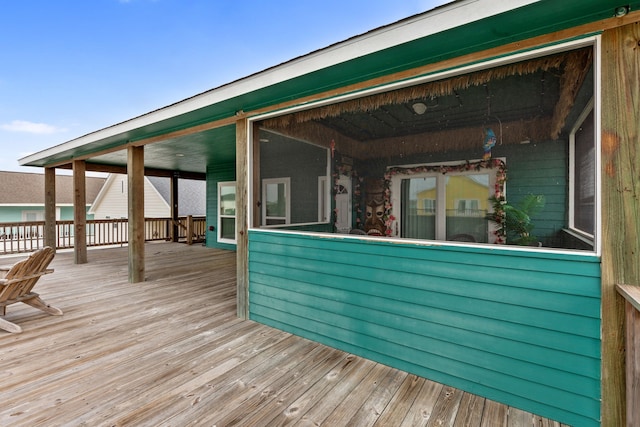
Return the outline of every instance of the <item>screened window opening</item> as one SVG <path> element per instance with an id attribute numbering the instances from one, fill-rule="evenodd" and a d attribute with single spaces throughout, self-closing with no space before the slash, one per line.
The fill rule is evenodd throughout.
<path id="1" fill-rule="evenodd" d="M 595 109 L 584 115 L 595 95 L 593 47 L 582 48 L 540 56 L 439 80 L 425 80 L 403 87 L 260 120 L 253 156 L 254 183 L 260 182 L 256 204 L 261 207 L 260 220 L 254 216 L 254 226 L 269 226 L 301 232 L 321 232 L 385 238 L 465 242 L 463 244 L 503 244 L 536 247 L 593 250 L 597 207 Z M 273 181 L 288 176 L 289 184 Z"/>
<path id="2" fill-rule="evenodd" d="M 259 210 L 259 225 L 278 228 L 309 226 L 322 231 L 330 230 L 330 195 L 333 190 L 333 184 L 330 178 L 330 149 L 298 138 L 268 131 L 263 129 L 259 134 L 259 147 L 254 154 L 254 161 L 258 163 L 260 188 L 256 192 L 260 198 L 256 203 Z"/>

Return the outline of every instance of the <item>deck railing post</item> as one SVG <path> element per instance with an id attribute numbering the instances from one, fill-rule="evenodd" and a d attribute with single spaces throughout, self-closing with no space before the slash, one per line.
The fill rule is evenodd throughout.
<path id="1" fill-rule="evenodd" d="M 193 224 L 194 226 L 193 220 L 193 216 L 189 215 L 187 217 L 187 227 L 186 231 L 187 237 L 186 235 L 187 243 L 188 245 L 192 245 L 193 241 L 193 230 L 194 232 Z"/>
<path id="2" fill-rule="evenodd" d="M 640 402 L 640 286 L 618 285 L 616 287 L 619 294 L 623 296 L 625 300 L 625 378 L 626 385 L 625 387 L 626 393 L 626 426 L 630 427 L 639 425 L 640 421 L 640 408 L 637 403 Z"/>

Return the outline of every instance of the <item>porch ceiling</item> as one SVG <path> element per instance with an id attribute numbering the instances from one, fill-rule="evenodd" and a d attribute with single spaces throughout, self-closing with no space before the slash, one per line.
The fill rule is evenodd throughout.
<path id="1" fill-rule="evenodd" d="M 319 122 L 343 135 L 358 141 L 366 141 L 445 131 L 461 127 L 485 126 L 490 123 L 508 122 L 539 117 L 551 117 L 558 100 L 560 73 L 539 72 L 525 76 L 515 76 L 460 90 L 455 90 L 450 95 L 421 97 L 402 103 L 395 103 L 384 105 L 374 110 L 363 112 L 344 113 L 336 117 L 326 117 Z M 414 106 L 424 106 L 424 111 L 414 111 Z"/>
<path id="2" fill-rule="evenodd" d="M 164 140 L 156 143 L 146 145 L 144 154 L 145 160 L 145 167 L 153 169 L 199 173 L 205 173 L 208 165 L 235 163 L 235 126 L 231 125 L 215 129 Z M 120 150 L 93 157 L 86 162 L 90 164 L 95 164 L 111 166 L 122 166 L 127 164 L 127 150 Z"/>

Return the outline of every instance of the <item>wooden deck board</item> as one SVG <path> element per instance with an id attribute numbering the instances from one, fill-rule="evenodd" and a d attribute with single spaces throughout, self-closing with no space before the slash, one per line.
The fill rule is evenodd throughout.
<path id="1" fill-rule="evenodd" d="M 557 423 L 349 354 L 253 322 L 236 319 L 235 278 L 235 253 L 179 244 L 156 243 L 146 245 L 146 283 L 128 284 L 126 247 L 89 250 L 89 264 L 73 265 L 73 253 L 59 253 L 51 264 L 56 271 L 40 280 L 37 290 L 45 300 L 65 311 L 62 317 L 49 316 L 24 304 L 9 306 L 6 318 L 22 326 L 23 334 L 0 333 L 0 426 L 84 425 L 89 426 L 252 426 L 303 425 L 352 426 L 426 425 L 485 426 L 561 426 Z M 0 256 L 0 265 L 9 265 L 22 258 Z"/>

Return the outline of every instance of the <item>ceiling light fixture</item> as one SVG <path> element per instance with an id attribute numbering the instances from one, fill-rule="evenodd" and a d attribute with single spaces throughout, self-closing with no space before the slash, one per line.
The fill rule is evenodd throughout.
<path id="1" fill-rule="evenodd" d="M 426 111 L 427 110 L 427 106 L 423 103 L 421 102 L 417 102 L 412 105 L 412 108 L 415 113 L 419 115 L 423 115 Z"/>

